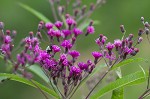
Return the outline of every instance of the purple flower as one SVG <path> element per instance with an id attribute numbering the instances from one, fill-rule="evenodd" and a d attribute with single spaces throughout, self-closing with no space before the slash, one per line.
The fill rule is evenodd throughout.
<path id="1" fill-rule="evenodd" d="M 73 29 L 73 30 L 75 37 L 76 37 L 81 34 L 82 34 L 82 31 L 80 29 L 76 28 Z"/>
<path id="2" fill-rule="evenodd" d="M 46 59 L 50 59 L 51 55 L 50 57 L 50 53 L 49 55 L 46 51 L 42 51 L 40 52 L 39 53 L 39 54 L 36 60 L 38 62 L 40 62 Z"/>
<path id="3" fill-rule="evenodd" d="M 63 23 L 64 22 L 56 21 L 55 24 L 55 26 L 59 29 L 62 27 Z"/>
<path id="4" fill-rule="evenodd" d="M 106 48 L 110 51 L 114 48 L 114 44 L 113 44 L 109 42 L 108 44 L 107 42 Z"/>
<path id="5" fill-rule="evenodd" d="M 73 50 L 68 53 L 74 58 L 76 58 L 80 56 L 80 53 L 78 52 L 79 51 Z"/>
<path id="6" fill-rule="evenodd" d="M 88 34 L 92 34 L 96 31 L 95 30 L 93 26 L 88 26 L 87 28 L 87 32 Z"/>
<path id="7" fill-rule="evenodd" d="M 102 37 L 96 39 L 95 41 L 100 47 L 100 45 L 104 45 L 107 39 L 107 37 L 106 36 L 102 36 Z"/>
<path id="8" fill-rule="evenodd" d="M 78 67 L 82 70 L 87 70 L 88 69 L 88 65 L 87 64 L 83 62 L 79 62 L 78 65 Z"/>
<path id="9" fill-rule="evenodd" d="M 98 59 L 103 56 L 102 53 L 94 51 L 93 53 L 92 51 L 92 55 L 93 55 L 95 59 Z"/>
<path id="10" fill-rule="evenodd" d="M 87 64 L 90 65 L 92 65 L 92 61 L 91 60 L 87 60 Z"/>
<path id="11" fill-rule="evenodd" d="M 51 36 L 55 36 L 56 34 L 54 33 L 56 33 L 54 29 L 50 29 L 48 32 L 48 35 Z"/>
<path id="12" fill-rule="evenodd" d="M 59 52 L 61 51 L 59 50 L 61 50 L 59 46 L 55 45 L 52 45 L 52 49 L 54 53 Z"/>
<path id="13" fill-rule="evenodd" d="M 64 40 L 61 44 L 61 46 L 65 48 L 70 49 L 72 48 L 72 44 L 71 44 L 70 40 Z"/>
<path id="14" fill-rule="evenodd" d="M 109 53 L 107 53 L 106 56 L 106 58 L 110 60 L 111 61 L 115 60 L 116 58 L 115 54 L 113 52 L 110 56 Z"/>
<path id="15" fill-rule="evenodd" d="M 115 41 L 114 39 L 114 44 L 116 47 L 120 47 L 122 45 L 122 41 L 120 39 L 116 39 Z"/>
<path id="16" fill-rule="evenodd" d="M 62 63 L 63 66 L 68 66 L 69 64 L 68 60 L 66 58 Z"/>
<path id="17" fill-rule="evenodd" d="M 66 23 L 70 26 L 75 23 L 75 20 L 69 17 L 69 18 L 66 19 Z"/>
<path id="18" fill-rule="evenodd" d="M 4 43 L 8 44 L 8 42 L 9 44 L 12 40 L 11 36 L 6 35 L 4 38 Z"/>
<path id="19" fill-rule="evenodd" d="M 24 54 L 26 53 L 22 53 L 17 55 L 17 60 L 19 64 L 24 65 L 25 65 L 27 59 L 26 58 Z"/>
<path id="20" fill-rule="evenodd" d="M 72 66 L 70 70 L 71 76 L 72 74 L 77 76 L 81 74 L 82 72 L 82 70 L 81 69 L 74 66 Z"/>
<path id="21" fill-rule="evenodd" d="M 67 59 L 67 54 L 61 54 L 60 57 L 60 61 L 63 61 Z"/>
<path id="22" fill-rule="evenodd" d="M 55 31 L 54 35 L 59 38 L 60 36 L 61 38 L 61 31 L 59 30 L 55 30 L 54 33 Z"/>
<path id="23" fill-rule="evenodd" d="M 125 46 L 124 51 L 126 54 L 131 54 L 133 50 L 133 49 L 126 47 Z"/>
<path id="24" fill-rule="evenodd" d="M 45 24 L 45 26 L 48 30 L 49 29 L 53 28 L 53 24 L 49 22 Z"/>
<path id="25" fill-rule="evenodd" d="M 41 50 L 38 44 L 34 47 L 34 53 L 39 53 Z"/>
<path id="26" fill-rule="evenodd" d="M 43 64 L 42 64 L 44 68 L 48 69 L 52 69 L 56 68 L 57 64 L 57 62 L 55 60 L 51 59 L 45 59 L 44 61 L 43 59 Z"/>
<path id="27" fill-rule="evenodd" d="M 5 52 L 10 52 L 10 44 L 2 44 L 1 47 L 2 51 Z"/>
<path id="28" fill-rule="evenodd" d="M 95 40 L 96 44 L 101 45 L 101 40 L 100 42 L 99 38 L 98 38 Z"/>
<path id="29" fill-rule="evenodd" d="M 66 37 L 70 35 L 71 33 L 71 31 L 69 30 L 62 30 L 62 32 L 64 35 L 64 37 Z"/>

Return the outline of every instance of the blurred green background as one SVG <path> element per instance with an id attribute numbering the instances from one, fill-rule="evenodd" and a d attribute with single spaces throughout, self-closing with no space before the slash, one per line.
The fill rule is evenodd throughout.
<path id="1" fill-rule="evenodd" d="M 99 20 L 100 22 L 101 23 L 95 26 L 96 30 L 95 34 L 88 37 L 80 40 L 81 41 L 78 41 L 77 49 L 81 51 L 81 53 L 85 56 L 91 56 L 86 54 L 94 50 L 98 50 L 98 48 L 95 43 L 95 38 L 97 38 L 99 34 L 103 33 L 107 36 L 109 41 L 112 41 L 117 38 L 121 38 L 122 35 L 119 29 L 120 24 L 124 24 L 127 31 L 127 34 L 132 33 L 136 36 L 139 28 L 143 26 L 142 25 L 140 21 L 141 16 L 145 17 L 145 20 L 150 21 L 150 15 L 149 11 L 150 7 L 150 0 L 107 0 L 105 4 L 101 7 L 98 8 L 93 14 L 91 18 L 95 20 Z M 5 29 L 16 30 L 18 34 L 16 40 L 16 44 L 18 44 L 21 39 L 27 35 L 29 31 L 34 31 L 35 33 L 37 29 L 37 25 L 40 20 L 36 17 L 25 10 L 19 6 L 18 7 L 18 2 L 20 2 L 26 4 L 42 13 L 46 16 L 53 22 L 54 22 L 48 0 L 0 0 L 0 21 L 3 21 L 5 24 Z M 43 97 L 39 91 L 23 84 L 11 81 L 6 81 L 5 83 L 1 84 L 0 85 L 0 99 L 43 99 Z M 135 86 L 125 88 L 125 99 L 137 99 L 138 96 L 143 92 L 146 87 L 146 83 Z M 140 46 L 138 46 L 140 49 L 140 53 L 135 57 L 141 57 L 146 59 L 150 59 L 150 54 L 148 45 L 146 37 L 144 37 L 145 39 Z M 135 72 L 135 71 L 140 70 L 140 67 L 136 64 L 132 64 L 122 68 L 123 70 L 123 75 L 124 75 Z M 84 4 L 88 4 L 88 6 L 90 2 L 96 2 L 96 0 L 82 0 L 83 5 Z M 4 73 L 4 67 L 3 62 L 4 61 L 0 60 L 0 71 Z M 140 63 L 141 66 L 146 69 L 150 65 L 147 63 Z M 107 99 L 111 96 L 108 93 L 105 97 Z M 104 97 L 101 98 L 104 99 Z"/>

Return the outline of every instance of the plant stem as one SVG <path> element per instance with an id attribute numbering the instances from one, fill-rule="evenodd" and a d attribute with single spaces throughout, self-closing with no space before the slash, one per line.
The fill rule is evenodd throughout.
<path id="1" fill-rule="evenodd" d="M 54 4 L 52 0 L 49 0 L 49 2 L 50 2 L 53 15 L 53 16 L 56 22 L 58 20 L 57 15 L 55 9 Z"/>
<path id="2" fill-rule="evenodd" d="M 150 79 L 150 66 L 149 68 L 149 73 L 147 83 L 147 89 L 149 89 L 149 85 Z"/>
<path id="3" fill-rule="evenodd" d="M 148 89 L 137 99 L 143 99 L 146 94 L 150 91 L 150 89 Z"/>
<path id="4" fill-rule="evenodd" d="M 80 82 L 76 88 L 71 95 L 69 99 L 71 99 L 71 98 L 77 90 L 78 88 L 81 84 L 81 82 L 83 82 L 89 75 L 89 74 L 81 81 Z"/>
<path id="5" fill-rule="evenodd" d="M 102 77 L 92 89 L 88 94 L 85 99 L 89 99 L 88 98 L 93 91 L 103 79 L 109 72 L 113 66 L 110 66 L 103 76 Z"/>

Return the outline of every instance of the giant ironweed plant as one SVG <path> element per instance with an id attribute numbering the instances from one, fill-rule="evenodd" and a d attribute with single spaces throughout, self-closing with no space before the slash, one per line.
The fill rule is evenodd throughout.
<path id="1" fill-rule="evenodd" d="M 99 98 L 108 92 L 113 90 L 112 99 L 117 96 L 117 99 L 123 99 L 123 90 L 125 86 L 130 85 L 138 84 L 147 81 L 148 74 L 147 71 L 140 71 L 130 74 L 126 76 L 122 76 L 121 71 L 121 66 L 126 65 L 133 62 L 138 62 L 144 60 L 141 58 L 131 58 L 134 56 L 140 51 L 137 47 L 142 41 L 144 39 L 141 37 L 143 33 L 149 34 L 149 26 L 148 22 L 144 22 L 144 18 L 142 16 L 141 20 L 145 27 L 144 29 L 140 29 L 137 38 L 132 34 L 127 35 L 125 30 L 124 25 L 120 25 L 120 31 L 123 35 L 122 38 L 118 38 L 111 42 L 107 41 L 107 37 L 101 33 L 95 41 L 99 48 L 95 51 L 91 52 L 92 59 L 88 58 L 84 61 L 78 59 L 82 54 L 75 49 L 76 43 L 80 38 L 80 35 L 87 37 L 94 34 L 95 30 L 93 25 L 95 21 L 91 21 L 87 24 L 86 20 L 89 20 L 89 17 L 97 6 L 103 4 L 104 0 L 97 0 L 97 4 L 91 4 L 90 8 L 86 13 L 86 6 L 81 7 L 81 0 L 76 0 L 73 4 L 73 15 L 69 14 L 67 9 L 70 4 L 70 0 L 66 0 L 66 5 L 60 5 L 60 0 L 49 0 L 51 5 L 54 18 L 57 22 L 45 22 L 49 20 L 44 17 L 40 13 L 29 7 L 25 5 L 21 4 L 21 6 L 28 10 L 40 18 L 44 18 L 44 21 L 39 22 L 37 31 L 36 33 L 30 32 L 28 36 L 24 38 L 20 41 L 19 47 L 15 47 L 14 43 L 17 32 L 15 31 L 5 30 L 3 22 L 0 22 L 0 56 L 4 59 L 5 63 L 12 67 L 12 74 L 4 73 L 0 73 L 0 79 L 2 83 L 6 80 L 12 80 L 16 81 L 21 82 L 34 87 L 38 89 L 43 95 L 46 99 L 50 99 L 45 92 L 54 98 L 69 99 L 76 95 L 77 98 L 81 98 L 75 94 L 83 85 L 101 69 L 104 67 L 98 65 L 104 60 L 106 70 L 101 76 L 96 84 L 90 90 L 84 97 L 86 99 L 90 98 L 95 99 Z M 98 86 L 106 76 L 111 70 L 114 70 L 118 76 L 116 80 L 112 82 L 95 92 L 93 92 Z M 33 72 L 43 79 L 46 83 L 42 84 L 34 80 L 32 72 Z M 138 99 L 143 99 L 149 91 L 149 83 L 147 89 Z M 48 48 L 41 48 L 42 43 L 46 44 Z M 23 49 L 15 55 L 14 59 L 14 52 L 19 49 Z M 42 38 L 44 34 L 48 38 Z M 81 23 L 86 23 L 82 25 Z"/>

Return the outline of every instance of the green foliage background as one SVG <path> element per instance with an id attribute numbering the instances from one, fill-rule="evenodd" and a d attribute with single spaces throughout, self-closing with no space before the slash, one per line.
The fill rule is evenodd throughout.
<path id="1" fill-rule="evenodd" d="M 96 10 L 93 14 L 91 18 L 95 20 L 99 20 L 100 24 L 95 26 L 96 30 L 95 34 L 88 37 L 89 38 L 84 38 L 78 41 L 77 49 L 81 51 L 81 53 L 86 57 L 91 55 L 86 55 L 90 52 L 94 50 L 98 50 L 98 48 L 95 43 L 95 38 L 97 38 L 100 33 L 101 33 L 105 34 L 108 38 L 109 41 L 112 41 L 117 38 L 121 38 L 122 35 L 119 29 L 120 24 L 124 24 L 127 31 L 127 34 L 132 33 L 136 36 L 137 36 L 138 29 L 143 26 L 142 25 L 139 18 L 142 16 L 146 18 L 144 19 L 150 22 L 150 15 L 149 11 L 150 7 L 150 0 L 107 0 L 106 4 Z M 17 30 L 18 33 L 16 41 L 17 45 L 21 39 L 27 35 L 29 31 L 33 31 L 36 32 L 37 26 L 37 25 L 40 20 L 30 13 L 19 6 L 18 3 L 19 2 L 26 4 L 42 13 L 54 22 L 48 0 L 0 0 L 0 21 L 3 21 L 5 24 L 5 29 Z M 1 84 L 0 85 L 0 99 L 43 99 L 43 97 L 38 90 L 35 89 L 30 87 L 23 84 L 10 81 L 6 81 L 5 83 Z M 137 98 L 144 90 L 146 86 L 145 85 L 147 84 L 136 85 L 138 86 L 126 87 L 125 90 L 125 99 L 137 99 Z M 144 37 L 145 39 L 139 47 L 140 47 L 140 52 L 137 57 L 141 57 L 149 60 L 150 58 L 150 54 L 148 45 L 146 37 Z M 140 70 L 140 67 L 136 64 L 132 64 L 122 68 L 123 70 L 123 75 L 124 75 L 135 72 L 135 71 Z M 2 60 L 0 60 L 0 72 L 4 72 L 6 66 L 4 65 Z M 90 2 L 94 2 L 97 0 L 82 0 L 83 4 L 90 4 Z M 146 69 L 150 65 L 147 63 L 140 63 L 141 66 Z M 106 99 L 110 97 L 108 93 L 105 97 Z M 101 98 L 104 99 L 104 97 Z M 42 45 L 45 46 L 47 45 Z"/>

